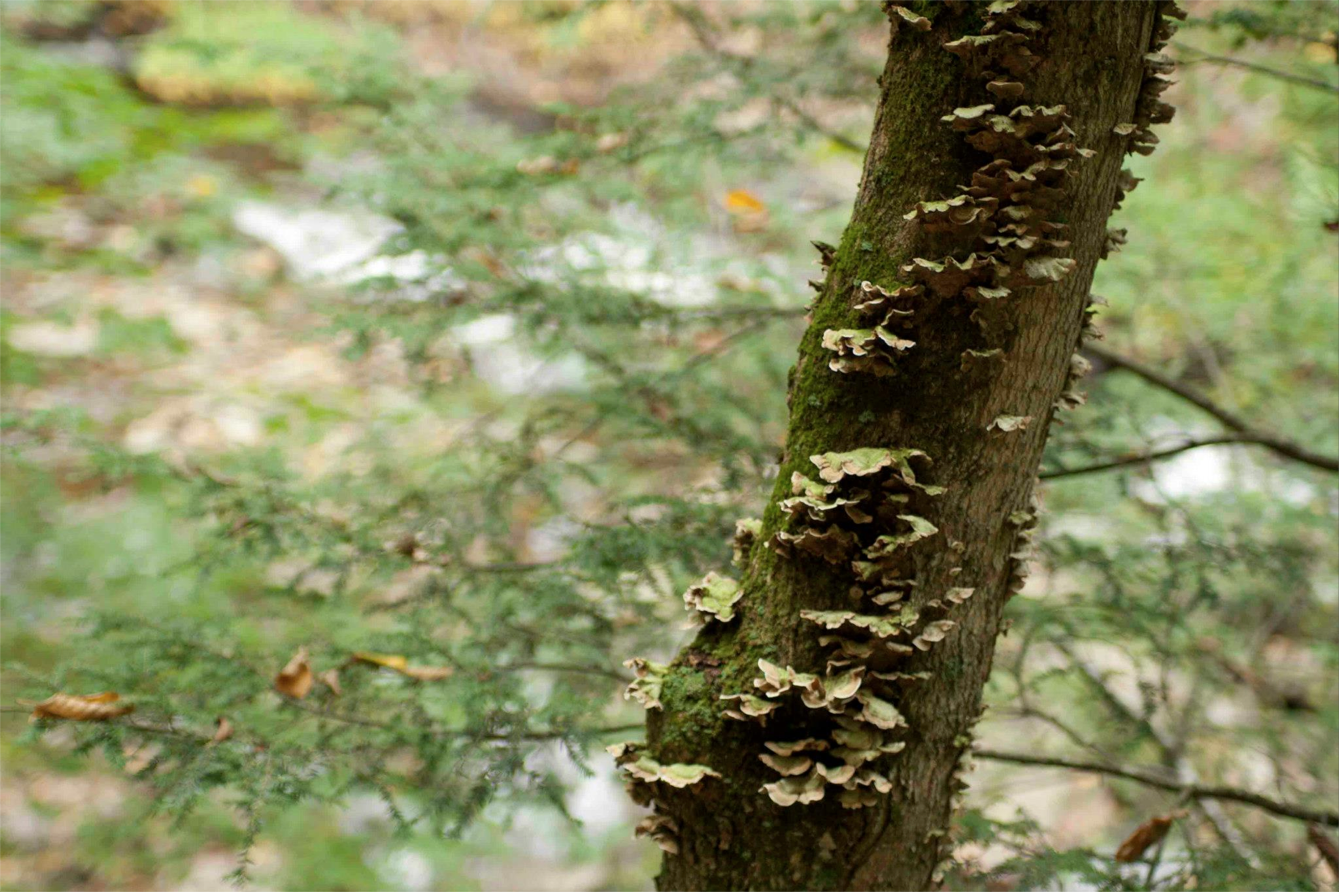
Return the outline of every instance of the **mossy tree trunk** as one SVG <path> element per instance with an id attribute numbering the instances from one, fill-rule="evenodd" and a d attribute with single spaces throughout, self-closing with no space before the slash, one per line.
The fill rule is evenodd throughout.
<path id="1" fill-rule="evenodd" d="M 1006 3 L 889 8 L 893 29 L 870 146 L 852 219 L 829 264 L 791 380 L 789 435 L 773 497 L 755 537 L 744 536 L 736 617 L 711 621 L 659 678 L 661 708 L 649 711 L 647 748 L 620 754 L 634 797 L 657 808 L 645 828 L 668 849 L 658 884 L 665 889 L 924 889 L 947 850 L 946 832 L 1007 598 L 1020 582 L 1036 475 L 1052 414 L 1070 396 L 1095 265 L 1108 248 L 1107 219 L 1129 182 L 1120 169 L 1126 151 L 1152 149 L 1146 125 L 1170 117 L 1157 99 L 1164 63 L 1150 54 L 1168 34 L 1173 6 L 1154 2 Z M 673 784 L 657 773 L 674 762 L 681 775 Z M 741 692 L 759 700 L 720 699 Z"/>

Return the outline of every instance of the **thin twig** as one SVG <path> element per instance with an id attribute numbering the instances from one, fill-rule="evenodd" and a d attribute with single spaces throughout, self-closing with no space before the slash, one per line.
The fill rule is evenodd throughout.
<path id="1" fill-rule="evenodd" d="M 1281 455 L 1323 470 L 1339 473 L 1339 460 L 1313 452 L 1292 441 L 1256 428 L 1244 419 L 1223 407 L 1198 390 L 1181 383 L 1138 361 L 1093 344 L 1087 344 L 1083 349 L 1108 365 L 1125 370 L 1191 403 L 1215 418 L 1231 430 L 1247 438 L 1236 442 L 1248 442 L 1262 445 Z"/>
<path id="2" fill-rule="evenodd" d="M 669 3 L 671 11 L 686 24 L 704 50 L 731 64 L 746 68 L 754 62 L 751 57 L 729 51 L 719 45 L 700 10 L 683 3 Z M 867 146 L 829 129 L 798 105 L 795 100 L 780 95 L 773 97 L 776 103 L 794 115 L 807 128 L 849 151 L 863 155 L 867 151 Z"/>
<path id="3" fill-rule="evenodd" d="M 1100 673 L 1065 644 L 1057 643 L 1057 647 L 1080 672 L 1112 712 L 1138 728 L 1155 743 L 1161 752 L 1164 763 L 1176 774 L 1184 789 L 1199 784 L 1198 773 L 1185 754 L 1183 742 L 1173 739 L 1163 732 L 1146 716 L 1131 707 L 1108 686 Z M 1216 802 L 1204 802 L 1197 799 L 1196 804 L 1221 837 L 1248 863 L 1255 865 L 1258 861 L 1239 831 Z"/>
<path id="4" fill-rule="evenodd" d="M 438 738 L 459 738 L 488 741 L 505 741 L 512 740 L 541 741 L 559 739 L 576 734 L 589 734 L 597 736 L 641 730 L 644 726 L 643 722 L 599 728 L 537 729 L 507 733 L 503 732 L 481 732 L 468 729 L 434 728 L 431 736 Z M 347 724 L 393 731 L 403 730 L 403 725 L 342 712 L 338 712 L 290 699 L 284 699 L 286 705 L 320 718 Z M 199 735 L 166 725 L 151 724 L 132 720 L 115 721 L 137 731 L 183 737 L 191 737 L 206 741 L 212 739 L 210 735 Z"/>
<path id="5" fill-rule="evenodd" d="M 1039 473 L 1039 479 L 1056 479 L 1094 473 L 1122 467 L 1145 464 L 1166 458 L 1194 449 L 1206 446 L 1230 444 L 1255 444 L 1271 446 L 1273 441 L 1267 441 L 1250 434 L 1233 433 L 1199 438 L 1191 438 L 1177 445 L 1161 449 L 1121 456 L 1101 462 L 1070 468 L 1064 467 Z"/>
<path id="6" fill-rule="evenodd" d="M 1173 42 L 1172 46 L 1179 50 L 1195 53 L 1198 58 L 1187 60 L 1181 60 L 1180 65 L 1206 63 L 1235 67 L 1289 82 L 1333 93 L 1339 93 L 1339 86 L 1319 79 L 1280 70 L 1241 59 L 1212 54 L 1180 42 Z"/>
<path id="7" fill-rule="evenodd" d="M 862 155 L 867 151 L 867 147 L 837 132 L 830 130 L 805 111 L 793 100 L 786 97 L 775 97 L 778 104 L 790 111 L 801 123 L 814 132 L 828 139 L 838 146 L 848 151 Z"/>
<path id="8" fill-rule="evenodd" d="M 1016 764 L 1060 768 L 1101 774 L 1130 780 L 1166 791 L 1185 794 L 1194 799 L 1214 799 L 1250 805 L 1279 816 L 1331 827 L 1339 827 L 1339 812 L 1316 810 L 1233 787 L 1184 783 L 1156 776 L 1142 769 L 1134 769 L 1100 763 L 1003 751 L 979 747 L 972 752 L 976 758 Z"/>
<path id="9" fill-rule="evenodd" d="M 531 662 L 514 662 L 492 667 L 490 671 L 495 672 L 518 671 L 528 670 L 595 675 L 610 678 L 623 683 L 631 683 L 635 678 L 624 673 L 603 667 L 563 663 Z"/>
<path id="10" fill-rule="evenodd" d="M 1336 877 L 1339 877 L 1339 846 L 1320 827 L 1313 824 L 1308 826 L 1307 834 L 1310 842 L 1315 847 Z"/>

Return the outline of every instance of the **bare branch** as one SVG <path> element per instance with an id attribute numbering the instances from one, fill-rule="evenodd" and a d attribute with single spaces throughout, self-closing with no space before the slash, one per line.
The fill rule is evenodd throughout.
<path id="1" fill-rule="evenodd" d="M 975 757 L 988 760 L 1017 764 L 1061 768 L 1096 773 L 1126 779 L 1167 791 L 1186 795 L 1193 799 L 1211 799 L 1236 802 L 1256 807 L 1278 816 L 1331 827 L 1339 827 L 1339 812 L 1317 810 L 1232 787 L 1185 783 L 1157 776 L 1143 769 L 1134 769 L 1100 763 L 980 748 L 973 751 Z"/>
<path id="2" fill-rule="evenodd" d="M 1057 643 L 1057 647 L 1080 672 L 1097 694 L 1114 714 L 1136 727 L 1153 741 L 1161 752 L 1164 763 L 1175 772 L 1183 789 L 1198 785 L 1199 779 L 1198 773 L 1186 755 L 1183 742 L 1173 738 L 1154 725 L 1151 720 L 1129 705 L 1107 685 L 1101 673 L 1080 657 L 1067 644 Z M 1218 803 L 1213 801 L 1206 802 L 1196 799 L 1196 805 L 1222 838 L 1249 863 L 1255 864 L 1259 861 L 1251 851 L 1241 834 Z"/>
<path id="3" fill-rule="evenodd" d="M 1039 479 L 1056 479 L 1104 471 L 1122 467 L 1145 464 L 1166 458 L 1194 449 L 1206 446 L 1232 444 L 1256 444 L 1268 446 L 1272 445 L 1272 441 L 1264 441 L 1250 434 L 1235 433 L 1199 438 L 1190 438 L 1180 444 L 1162 449 L 1125 455 L 1093 464 L 1070 468 L 1063 468 L 1039 473 Z"/>
<path id="4" fill-rule="evenodd" d="M 700 10 L 687 4 L 674 2 L 669 4 L 671 11 L 686 24 L 704 50 L 721 59 L 742 67 L 748 67 L 753 61 L 750 57 L 731 52 L 721 47 L 710 30 L 707 22 Z M 867 147 L 839 133 L 829 129 L 802 108 L 792 99 L 780 95 L 773 97 L 776 103 L 793 114 L 808 129 L 830 140 L 842 148 L 855 153 L 865 154 Z"/>
<path id="5" fill-rule="evenodd" d="M 1308 839 L 1317 850 L 1336 876 L 1339 876 L 1339 846 L 1318 826 L 1313 824 L 1308 826 Z"/>
<path id="6" fill-rule="evenodd" d="M 1109 365 L 1131 372 L 1149 383 L 1176 395 L 1201 409 L 1244 438 L 1234 442 L 1248 442 L 1262 445 L 1281 455 L 1323 470 L 1339 473 L 1339 460 L 1313 452 L 1292 441 L 1258 429 L 1241 417 L 1219 405 L 1200 391 L 1181 383 L 1142 363 L 1094 344 L 1084 346 L 1084 350 Z"/>
<path id="7" fill-rule="evenodd" d="M 1339 86 L 1322 80 L 1292 73 L 1236 58 L 1217 55 L 1203 51 L 1180 42 L 1170 44 L 1177 49 L 1195 54 L 1197 58 L 1179 60 L 1179 64 L 1184 65 L 1206 63 L 1239 68 L 1292 83 L 1339 94 Z"/>

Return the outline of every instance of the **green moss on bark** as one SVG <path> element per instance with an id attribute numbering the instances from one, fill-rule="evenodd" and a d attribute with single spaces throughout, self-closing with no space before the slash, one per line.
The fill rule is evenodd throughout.
<path id="1" fill-rule="evenodd" d="M 1009 558 L 1017 534 L 1006 518 L 1027 507 L 1052 405 L 1064 386 L 1087 292 L 1115 192 L 1120 159 L 1100 157 L 1085 169 L 1067 207 L 1079 270 L 1062 284 L 1029 289 L 1003 316 L 988 346 L 961 302 L 933 301 L 913 336 L 918 344 L 892 378 L 831 373 L 822 340 L 825 329 L 855 327 L 854 288 L 866 280 L 889 289 L 908 282 L 899 268 L 914 257 L 941 259 L 956 245 L 902 218 L 918 202 L 952 196 L 984 159 L 938 120 L 956 108 L 991 101 L 982 86 L 942 44 L 980 26 L 981 4 L 970 4 L 958 15 L 935 9 L 930 33 L 902 27 L 892 39 L 871 143 L 853 217 L 838 246 L 791 376 L 791 415 L 786 452 L 743 578 L 739 620 L 727 629 L 708 629 L 674 662 L 662 689 L 663 712 L 649 715 L 649 742 L 656 758 L 708 764 L 723 775 L 694 792 L 678 791 L 661 804 L 680 823 L 683 851 L 666 858 L 661 888 L 926 888 L 939 855 L 962 744 L 977 716 L 1009 580 Z M 958 631 L 906 667 L 932 673 L 898 704 L 910 721 L 906 750 L 888 760 L 893 792 L 879 807 L 846 811 L 831 799 L 782 809 L 757 791 L 777 777 L 757 759 L 761 741 L 803 738 L 813 712 L 790 708 L 773 712 L 766 726 L 725 718 L 721 694 L 752 693 L 758 658 L 810 671 L 822 666 L 815 627 L 799 618 L 800 611 L 849 608 L 850 572 L 806 556 L 782 557 L 765 543 L 789 521 L 775 503 L 789 495 L 791 472 L 813 473 L 809 455 L 865 447 L 924 449 L 935 461 L 931 481 L 949 487 L 937 505 L 938 544 L 915 557 L 917 578 L 976 588 L 977 595 L 960 607 Z M 1048 58 L 1028 77 L 1030 102 L 1070 105 L 1082 143 L 1127 119 L 1139 89 L 1141 61 L 1156 10 L 1152 2 L 1048 4 L 1041 8 Z M 963 374 L 961 354 L 985 346 L 1000 347 L 1006 360 L 987 377 Z M 987 423 L 1000 414 L 1035 415 L 1037 424 L 1008 436 L 987 432 Z M 916 608 L 937 594 L 927 586 L 911 595 Z"/>

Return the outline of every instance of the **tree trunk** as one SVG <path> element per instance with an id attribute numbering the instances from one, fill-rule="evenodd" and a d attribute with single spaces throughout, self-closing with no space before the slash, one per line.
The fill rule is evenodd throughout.
<path id="1" fill-rule="evenodd" d="M 839 249 L 822 248 L 828 269 L 791 377 L 789 434 L 776 487 L 760 527 L 741 530 L 741 584 L 712 578 L 688 595 L 708 619 L 697 639 L 667 669 L 639 663 L 638 693 L 650 704 L 647 746 L 616 751 L 634 797 L 657 808 L 641 827 L 666 848 L 661 889 L 925 889 L 946 851 L 950 817 L 1006 601 L 1021 583 L 1036 475 L 1053 409 L 1071 399 L 1093 270 L 1109 244 L 1105 223 L 1121 194 L 1123 153 L 1152 149 L 1147 126 L 1170 116 L 1158 99 L 1163 62 L 1145 54 L 1162 46 L 1174 7 L 1153 2 L 1006 3 L 889 7 L 893 33 L 860 191 Z"/>

